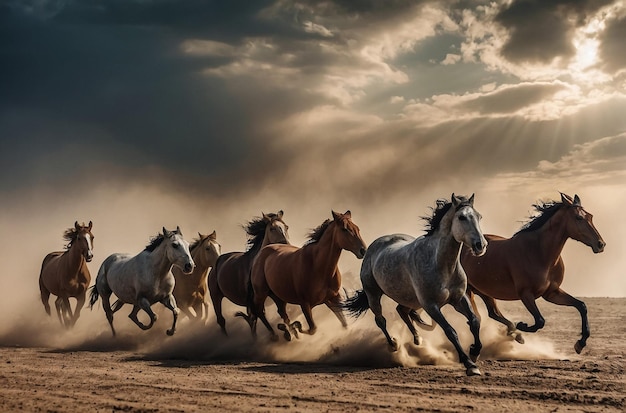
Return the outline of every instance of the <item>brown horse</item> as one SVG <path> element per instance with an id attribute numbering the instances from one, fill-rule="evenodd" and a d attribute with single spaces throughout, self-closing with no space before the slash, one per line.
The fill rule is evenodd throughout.
<path id="1" fill-rule="evenodd" d="M 175 266 L 171 269 L 175 279 L 175 285 L 172 293 L 176 301 L 178 308 L 191 319 L 204 319 L 208 314 L 208 305 L 205 299 L 207 290 L 207 280 L 209 269 L 215 265 L 221 251 L 221 247 L 216 238 L 216 233 L 214 230 L 211 234 L 207 235 L 198 234 L 199 237 L 190 245 L 190 252 L 193 260 L 196 265 L 193 271 L 189 274 L 184 274 L 182 270 Z M 189 310 L 194 309 L 194 314 Z"/>
<path id="2" fill-rule="evenodd" d="M 361 237 L 359 227 L 352 222 L 350 210 L 343 214 L 332 211 L 333 220 L 328 219 L 310 234 L 310 240 L 301 248 L 291 245 L 268 245 L 262 249 L 253 264 L 251 276 L 253 291 L 253 328 L 256 328 L 256 318 L 260 318 L 271 334 L 273 340 L 277 339 L 277 335 L 267 320 L 264 313 L 264 304 L 267 297 L 271 297 L 276 303 L 279 313 L 285 324 L 281 324 L 277 327 L 284 331 L 285 338 L 290 341 L 292 332 L 297 338 L 297 331 L 303 332 L 299 322 L 291 323 L 286 311 L 286 303 L 300 305 L 309 327 L 305 334 L 315 334 L 316 328 L 311 312 L 313 307 L 325 303 L 333 312 L 345 328 L 347 324 L 341 306 L 341 275 L 337 264 L 343 249 L 350 251 L 361 260 L 366 252 L 366 246 Z"/>
<path id="3" fill-rule="evenodd" d="M 288 227 L 282 219 L 284 214 L 282 210 L 276 214 L 272 213 L 266 214 L 262 213 L 262 217 L 253 219 L 244 228 L 248 237 L 248 248 L 246 252 L 231 252 L 220 256 L 209 274 L 208 285 L 217 320 L 223 333 L 227 334 L 221 306 L 222 300 L 225 297 L 239 306 L 250 307 L 250 301 L 252 292 L 250 284 L 250 273 L 254 259 L 263 247 L 270 244 L 289 244 L 288 237 Z M 238 311 L 235 316 L 241 316 L 250 324 L 250 315 Z"/>
<path id="4" fill-rule="evenodd" d="M 588 324 L 586 304 L 571 296 L 560 288 L 564 275 L 564 263 L 560 255 L 566 241 L 571 238 L 581 242 L 590 247 L 594 253 L 601 253 L 606 245 L 592 222 L 592 215 L 583 208 L 577 194 L 573 199 L 565 194 L 561 194 L 561 202 L 550 202 L 533 205 L 539 214 L 531 219 L 521 230 L 508 239 L 495 235 L 485 235 L 490 245 L 483 256 L 473 256 L 467 248 L 463 248 L 461 262 L 468 276 L 468 294 L 477 315 L 478 314 L 473 294 L 479 295 L 485 303 L 490 317 L 506 325 L 509 334 L 515 337 L 518 342 L 523 343 L 523 339 L 516 329 L 526 332 L 535 332 L 544 326 L 545 321 L 534 301 L 540 297 L 558 305 L 573 306 L 580 312 L 582 321 L 582 338 L 574 344 L 576 352 L 580 353 L 585 346 L 590 333 Z M 496 300 L 520 300 L 534 317 L 534 325 L 529 326 L 522 321 L 515 325 L 502 315 L 496 304 Z"/>
<path id="5" fill-rule="evenodd" d="M 69 228 L 64 232 L 63 237 L 68 243 L 65 251 L 54 252 L 47 254 L 43 261 L 39 281 L 41 299 L 47 314 L 51 314 L 49 302 L 50 293 L 56 295 L 55 306 L 60 323 L 68 328 L 73 327 L 79 317 L 86 298 L 86 292 L 92 277 L 86 264 L 93 259 L 93 246 L 92 221 L 87 226 L 81 225 L 76 221 L 73 228 Z M 69 297 L 76 298 L 77 304 L 73 314 L 70 306 Z"/>

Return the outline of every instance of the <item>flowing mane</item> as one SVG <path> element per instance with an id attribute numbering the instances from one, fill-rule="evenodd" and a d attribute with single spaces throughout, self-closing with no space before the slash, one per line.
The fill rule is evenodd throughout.
<path id="1" fill-rule="evenodd" d="M 76 229 L 72 227 L 73 228 L 68 228 L 63 234 L 63 239 L 68 242 L 67 243 L 64 247 L 68 251 L 71 247 L 73 242 L 77 239 L 78 233 Z"/>
<path id="2" fill-rule="evenodd" d="M 554 201 L 549 201 L 545 202 L 539 201 L 538 203 L 532 205 L 535 211 L 539 213 L 538 215 L 531 215 L 528 222 L 524 224 L 516 234 L 523 232 L 529 232 L 534 231 L 542 227 L 558 210 L 566 204 Z"/>
<path id="3" fill-rule="evenodd" d="M 255 217 L 253 220 L 249 221 L 247 225 L 244 226 L 244 230 L 245 230 L 248 237 L 247 244 L 247 249 L 245 254 L 251 253 L 258 250 L 261 246 L 264 240 L 267 223 L 263 217 Z M 279 219 L 277 214 L 273 213 L 269 213 L 265 215 L 272 220 Z"/>
<path id="4" fill-rule="evenodd" d="M 434 234 L 438 229 L 444 216 L 449 210 L 452 206 L 452 202 L 451 202 L 446 199 L 438 199 L 434 208 L 431 207 L 432 213 L 431 217 L 419 217 L 427 222 L 426 232 L 425 236 L 430 236 Z M 459 196 L 457 197 L 460 201 L 460 204 L 458 205 L 457 210 L 465 206 L 469 206 L 469 199 L 464 196 Z"/>
<path id="5" fill-rule="evenodd" d="M 194 250 L 197 247 L 209 236 L 199 236 L 198 238 L 194 238 L 192 242 L 189 247 L 190 251 Z"/>
<path id="6" fill-rule="evenodd" d="M 333 221 L 334 220 L 328 219 L 321 224 L 310 232 L 308 235 L 309 239 L 306 241 L 305 245 L 308 245 L 319 241 L 326 230 Z"/>
<path id="7" fill-rule="evenodd" d="M 150 243 L 145 247 L 145 251 L 152 252 L 161 244 L 164 239 L 164 235 L 161 233 L 159 233 L 155 236 L 150 238 Z"/>

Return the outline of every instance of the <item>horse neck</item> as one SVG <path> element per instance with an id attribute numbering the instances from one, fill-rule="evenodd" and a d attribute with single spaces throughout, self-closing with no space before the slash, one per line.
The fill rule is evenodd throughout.
<path id="1" fill-rule="evenodd" d="M 339 260 L 342 249 L 336 241 L 333 228 L 329 226 L 319 240 L 316 242 L 306 245 L 303 249 L 307 249 L 313 256 L 313 264 L 317 271 L 318 272 L 334 274 Z"/>
<path id="2" fill-rule="evenodd" d="M 462 247 L 462 243 L 455 239 L 451 231 L 452 219 L 454 215 L 454 208 L 451 208 L 451 210 L 442 220 L 439 227 L 431 237 L 433 237 L 433 242 L 436 243 L 436 259 L 438 265 L 448 269 L 450 272 L 456 267 L 459 260 Z"/>
<path id="3" fill-rule="evenodd" d="M 569 236 L 566 230 L 566 223 L 562 216 L 562 211 L 557 211 L 552 217 L 539 228 L 533 231 L 523 232 L 519 234 L 524 234 L 525 238 L 528 239 L 533 250 L 549 264 L 556 259 L 560 255 Z"/>
<path id="4" fill-rule="evenodd" d="M 73 242 L 72 244 L 65 254 L 64 253 L 67 269 L 67 274 L 71 276 L 75 276 L 81 268 L 86 261 L 84 257 L 79 248 Z"/>
<path id="5" fill-rule="evenodd" d="M 165 242 L 162 242 L 156 249 L 148 253 L 152 269 L 152 273 L 156 278 L 160 278 L 168 274 L 173 265 L 173 263 L 169 260 L 165 251 Z"/>

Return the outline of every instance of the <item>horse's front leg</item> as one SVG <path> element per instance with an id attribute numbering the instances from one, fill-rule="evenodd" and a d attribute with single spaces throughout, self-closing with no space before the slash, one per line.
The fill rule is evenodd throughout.
<path id="1" fill-rule="evenodd" d="M 480 325 L 480 321 L 472 309 L 471 303 L 466 295 L 463 295 L 460 301 L 454 306 L 457 311 L 462 314 L 468 319 L 468 323 L 471 331 L 474 337 L 474 344 L 470 348 L 470 358 L 475 362 L 477 361 L 481 351 L 482 347 L 479 336 Z"/>
<path id="2" fill-rule="evenodd" d="M 534 318 L 534 325 L 530 326 L 523 322 L 518 322 L 516 327 L 519 330 L 526 332 L 535 332 L 544 327 L 545 323 L 545 320 L 541 314 L 536 304 L 534 295 L 530 292 L 525 292 L 519 295 L 522 302 Z"/>
<path id="3" fill-rule="evenodd" d="M 333 312 L 344 328 L 347 328 L 347 322 L 341 306 L 341 297 L 338 293 L 336 296 L 325 302 L 326 306 Z"/>
<path id="4" fill-rule="evenodd" d="M 76 307 L 72 318 L 71 325 L 73 327 L 80 316 L 81 311 L 84 306 L 86 299 L 86 291 L 81 294 L 80 294 L 76 297 L 77 301 Z"/>
<path id="5" fill-rule="evenodd" d="M 138 326 L 143 330 L 147 330 L 151 328 L 157 319 L 157 315 L 152 311 L 150 303 L 145 297 L 141 297 L 134 306 L 133 309 L 129 315 L 129 318 Z M 145 311 L 150 317 L 150 322 L 147 326 L 140 321 L 137 316 L 138 312 L 140 309 Z"/>
<path id="6" fill-rule="evenodd" d="M 584 302 L 577 299 L 571 296 L 559 288 L 558 290 L 549 292 L 543 295 L 543 298 L 550 302 L 558 305 L 571 306 L 575 307 L 580 312 L 582 323 L 582 338 L 575 343 L 575 351 L 579 354 L 586 345 L 586 341 L 590 335 L 587 313 L 587 308 Z"/>
<path id="7" fill-rule="evenodd" d="M 176 329 L 176 325 L 179 313 L 180 312 L 176 305 L 176 301 L 173 295 L 169 293 L 161 302 L 164 306 L 172 311 L 173 315 L 173 323 L 171 329 L 166 331 L 167 335 L 171 336 L 175 333 Z"/>
<path id="8" fill-rule="evenodd" d="M 466 367 L 466 372 L 467 376 L 480 375 L 482 374 L 474 362 L 469 358 L 460 345 L 457 333 L 444 317 L 440 309 L 437 305 L 433 304 L 423 308 L 435 322 L 441 326 L 445 333 L 448 339 L 454 345 L 459 357 L 459 361 Z"/>
<path id="9" fill-rule="evenodd" d="M 489 296 L 477 292 L 476 294 L 480 296 L 484 303 L 487 309 L 489 317 L 503 324 L 507 327 L 507 335 L 512 337 L 521 344 L 524 344 L 524 340 L 522 335 L 517 330 L 516 325 L 505 317 L 503 315 L 500 311 L 497 305 L 496 300 Z M 474 309 L 476 316 L 480 319 L 478 311 L 475 304 L 473 294 L 470 293 L 468 295 Z"/>
<path id="10" fill-rule="evenodd" d="M 302 331 L 300 328 L 299 331 L 305 334 L 314 335 L 317 329 L 317 328 L 314 321 L 312 317 L 312 308 L 310 304 L 306 303 L 306 304 L 301 305 L 301 307 L 309 328 L 307 331 Z M 295 327 L 295 322 L 294 325 Z"/>
<path id="11" fill-rule="evenodd" d="M 55 307 L 58 318 L 62 326 L 66 326 L 64 319 L 64 313 L 63 315 L 64 310 L 63 305 L 63 301 L 61 297 L 57 297 L 55 301 Z"/>

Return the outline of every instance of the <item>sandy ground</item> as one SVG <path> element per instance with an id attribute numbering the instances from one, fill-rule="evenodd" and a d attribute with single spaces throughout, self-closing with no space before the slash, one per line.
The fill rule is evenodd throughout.
<path id="1" fill-rule="evenodd" d="M 41 308 L 31 308 L 32 314 L 16 316 L 13 322 L 0 329 L 0 411 L 126 411 L 141 412 L 174 411 L 344 412 L 359 411 L 387 411 L 402 412 L 429 411 L 620 412 L 625 410 L 626 386 L 624 371 L 626 299 L 587 298 L 592 335 L 581 356 L 574 353 L 573 346 L 579 336 L 580 319 L 576 310 L 537 301 L 548 323 L 540 333 L 525 335 L 526 343 L 521 345 L 503 336 L 500 326 L 483 317 L 481 336 L 484 346 L 479 365 L 483 376 L 467 377 L 440 328 L 422 333 L 425 343 L 417 349 L 412 343 L 406 329 L 395 316 L 392 302 L 383 303 L 391 332 L 403 344 L 398 352 L 390 354 L 370 312 L 351 324 L 347 330 L 342 329 L 326 308 L 317 308 L 313 314 L 320 323 L 316 336 L 303 336 L 298 341 L 271 343 L 260 328 L 258 342 L 252 341 L 243 321 L 228 318 L 230 337 L 221 336 L 211 314 L 206 326 L 182 320 L 175 337 L 167 337 L 164 332 L 171 322 L 171 315 L 163 312 L 154 328 L 147 332 L 140 331 L 124 316 L 131 310 L 124 307 L 116 317 L 117 338 L 112 338 L 101 309 L 86 310 L 73 331 L 62 331 L 56 319 L 40 317 Z M 467 347 L 471 341 L 466 325 L 461 318 L 447 310 L 447 314 Z M 502 309 L 514 320 L 531 321 L 518 303 L 504 303 Z M 297 308 L 289 307 L 295 319 Z"/>

